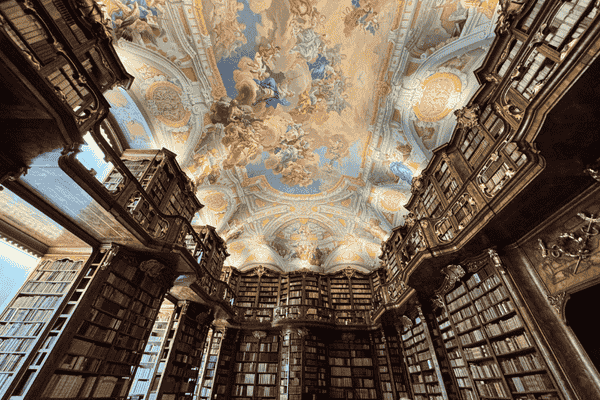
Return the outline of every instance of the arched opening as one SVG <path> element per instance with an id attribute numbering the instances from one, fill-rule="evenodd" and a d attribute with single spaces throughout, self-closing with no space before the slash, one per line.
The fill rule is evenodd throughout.
<path id="1" fill-rule="evenodd" d="M 593 312 L 600 304 L 600 285 L 596 285 L 570 295 L 566 305 L 565 313 L 567 322 L 577 337 L 598 371 L 600 371 L 600 341 L 598 341 L 598 334 L 597 330 L 598 322 Z"/>

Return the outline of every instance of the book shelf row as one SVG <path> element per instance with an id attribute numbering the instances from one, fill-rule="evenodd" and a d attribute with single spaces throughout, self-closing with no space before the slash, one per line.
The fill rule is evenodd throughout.
<path id="1" fill-rule="evenodd" d="M 450 372 L 463 398 L 468 399 L 503 398 L 508 399 L 521 399 L 518 394 L 525 393 L 528 397 L 523 398 L 535 400 L 559 398 L 550 373 L 532 338 L 519 309 L 515 306 L 516 298 L 512 296 L 509 278 L 503 276 L 488 263 L 484 263 L 479 270 L 466 274 L 446 293 L 441 293 L 439 298 L 442 302 L 436 318 L 445 351 L 450 361 Z"/>

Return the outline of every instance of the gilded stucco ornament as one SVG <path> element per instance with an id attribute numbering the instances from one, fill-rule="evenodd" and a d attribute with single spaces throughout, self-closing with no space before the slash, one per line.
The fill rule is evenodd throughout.
<path id="1" fill-rule="evenodd" d="M 465 128 L 471 128 L 479 125 L 479 117 L 480 109 L 478 104 L 471 106 L 466 106 L 460 109 L 453 111 L 457 118 L 457 124 Z"/>

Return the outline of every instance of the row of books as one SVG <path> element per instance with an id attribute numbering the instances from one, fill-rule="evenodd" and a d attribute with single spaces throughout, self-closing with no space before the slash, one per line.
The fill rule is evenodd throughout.
<path id="1" fill-rule="evenodd" d="M 480 342 L 478 341 L 484 340 L 484 336 L 480 329 L 476 329 L 476 330 L 470 332 L 466 334 L 459 336 L 460 341 L 463 346 L 467 346 L 473 343 Z"/>
<path id="2" fill-rule="evenodd" d="M 457 324 L 456 325 L 456 329 L 458 333 L 461 333 L 473 328 L 480 326 L 480 320 L 478 315 L 474 315 L 474 316 L 463 321 Z"/>
<path id="3" fill-rule="evenodd" d="M 60 304 L 61 298 L 60 296 L 51 296 L 29 295 L 20 295 L 11 303 L 11 308 L 17 308 L 54 309 Z"/>
<path id="4" fill-rule="evenodd" d="M 471 300 L 468 294 L 465 294 L 461 297 L 460 297 L 447 305 L 448 311 L 453 312 L 467 304 L 469 304 Z"/>
<path id="5" fill-rule="evenodd" d="M 38 268 L 38 270 L 43 270 L 58 271 L 62 270 L 69 271 L 78 270 L 84 262 L 82 261 L 71 261 L 66 259 L 64 260 L 59 260 L 55 261 L 47 260 L 43 261 Z"/>
<path id="6" fill-rule="evenodd" d="M 501 381 L 476 381 L 476 385 L 479 392 L 481 396 L 488 397 L 510 397 L 504 385 Z"/>
<path id="7" fill-rule="evenodd" d="M 15 354 L 7 353 L 9 354 L 3 353 L 5 354 L 0 354 L 0 372 L 11 372 L 16 371 L 21 361 L 25 356 L 24 354 Z"/>
<path id="8" fill-rule="evenodd" d="M 444 332 L 442 332 L 442 338 L 443 340 L 447 340 L 452 338 L 455 337 L 455 334 L 453 330 L 448 330 Z"/>
<path id="9" fill-rule="evenodd" d="M 0 341 L 0 353 L 21 352 L 27 352 L 35 342 L 35 339 L 15 338 L 3 339 L 5 340 Z"/>
<path id="10" fill-rule="evenodd" d="M 45 325 L 44 322 L 29 323 L 23 322 L 13 322 L 0 326 L 0 336 L 4 337 L 17 336 L 37 336 Z"/>
<path id="11" fill-rule="evenodd" d="M 479 364 L 471 364 L 470 367 L 471 372 L 474 379 L 487 378 L 496 378 L 501 376 L 501 372 L 499 367 L 497 363 L 493 362 L 488 362 L 483 364 L 477 365 Z"/>
<path id="12" fill-rule="evenodd" d="M 531 374 L 533 375 L 528 375 L 512 377 L 508 381 L 511 391 L 515 392 L 538 391 L 553 390 L 553 385 L 548 375 L 546 374 Z"/>
<path id="13" fill-rule="evenodd" d="M 475 309 L 473 305 L 471 305 L 462 309 L 461 309 L 452 315 L 452 321 L 456 324 L 466 318 L 471 317 L 476 314 L 476 313 Z M 441 326 L 440 329 L 442 329 Z"/>
<path id="14" fill-rule="evenodd" d="M 480 316 L 484 322 L 491 321 L 489 320 L 495 319 L 508 314 L 515 310 L 514 304 L 509 300 L 496 304 L 487 309 L 483 310 L 480 314 Z"/>
<path id="15" fill-rule="evenodd" d="M 49 282 L 36 282 L 28 281 L 23 287 L 20 293 L 29 293 L 52 294 L 61 294 L 65 293 L 72 283 L 70 282 L 55 283 Z"/>
<path id="16" fill-rule="evenodd" d="M 5 314 L 1 322 L 45 322 L 49 320 L 55 312 L 53 310 L 43 309 L 21 309 L 9 308 Z"/>
<path id="17" fill-rule="evenodd" d="M 472 289 L 469 294 L 472 300 L 474 300 L 478 298 L 499 284 L 500 284 L 501 280 L 496 274 L 492 274 L 479 286 Z"/>
<path id="18" fill-rule="evenodd" d="M 511 373 L 523 372 L 545 368 L 540 361 L 537 354 L 533 353 L 505 360 L 501 360 L 500 364 L 504 372 L 508 374 Z"/>
<path id="19" fill-rule="evenodd" d="M 37 270 L 29 280 L 35 281 L 60 282 L 71 282 L 75 279 L 77 275 L 77 271 L 49 271 Z"/>
<path id="20" fill-rule="evenodd" d="M 492 342 L 492 346 L 496 355 L 500 355 L 512 352 L 518 350 L 527 348 L 532 346 L 532 345 L 526 333 L 521 334 L 507 338 L 503 340 L 497 341 Z"/>
<path id="21" fill-rule="evenodd" d="M 405 342 L 405 347 L 409 347 L 425 339 L 425 335 L 424 333 L 418 334 L 414 333 L 416 334 L 411 338 L 406 341 Z"/>
<path id="22" fill-rule="evenodd" d="M 480 297 L 476 300 L 474 302 L 476 309 L 480 312 L 496 304 L 505 299 L 509 296 L 508 292 L 505 286 L 501 285 L 496 289 Z"/>

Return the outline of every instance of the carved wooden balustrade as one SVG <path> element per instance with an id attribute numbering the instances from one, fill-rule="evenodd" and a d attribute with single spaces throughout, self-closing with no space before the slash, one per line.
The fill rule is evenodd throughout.
<path id="1" fill-rule="evenodd" d="M 235 293 L 228 284 L 219 280 L 224 260 L 228 255 L 225 242 L 220 238 L 213 227 L 203 226 L 198 233 L 188 220 L 182 215 L 168 215 L 158 207 L 153 197 L 147 192 L 146 188 L 130 170 L 102 135 L 100 129 L 100 121 L 89 132 L 105 155 L 106 161 L 111 163 L 123 178 L 116 187 L 107 187 L 96 180 L 94 176 L 75 157 L 76 151 L 69 152 L 62 156 L 59 165 L 104 208 L 109 211 L 135 236 L 145 245 L 158 250 L 176 252 L 183 255 L 195 271 L 197 288 L 212 299 L 222 303 L 233 313 L 232 305 Z M 194 193 L 190 188 L 190 196 Z"/>
<path id="2" fill-rule="evenodd" d="M 0 39 L 2 49 L 15 67 L 31 82 L 29 82 L 60 115 L 64 128 L 64 134 L 71 137 L 67 143 L 81 142 L 81 136 L 98 121 L 104 118 L 110 106 L 101 94 L 118 83 L 128 88 L 134 78 L 126 73 L 112 46 L 112 37 L 106 25 L 99 7 L 93 0 L 79 0 L 75 1 L 63 0 L 7 0 L 0 3 Z"/>
<path id="3" fill-rule="evenodd" d="M 336 310 L 332 308 L 318 306 L 304 305 L 287 305 L 273 308 L 271 320 L 273 324 L 281 324 L 294 322 L 311 323 L 319 323 L 348 326 L 362 326 L 371 324 L 371 313 L 367 310 Z M 258 320 L 261 316 L 257 315 L 250 318 L 243 318 L 246 320 Z M 264 310 L 264 308 L 256 311 Z M 269 321 L 265 319 L 265 322 Z"/>
<path id="4" fill-rule="evenodd" d="M 406 207 L 410 212 L 403 225 L 393 230 L 391 237 L 382 245 L 382 261 L 388 272 L 388 278 L 380 293 L 381 298 L 372 315 L 378 315 L 388 305 L 401 301 L 403 293 L 408 293 L 406 280 L 422 261 L 454 252 L 464 246 L 531 181 L 544 169 L 545 162 L 532 144 L 539 132 L 546 115 L 570 86 L 597 57 L 600 46 L 600 3 L 590 0 L 576 0 L 569 2 L 539 0 L 519 3 L 509 1 L 501 3 L 496 31 L 497 36 L 485 61 L 476 74 L 482 85 L 467 106 L 456 112 L 457 126 L 449 143 L 435 150 L 432 158 L 420 176 L 414 179 L 411 190 L 412 195 Z"/>

